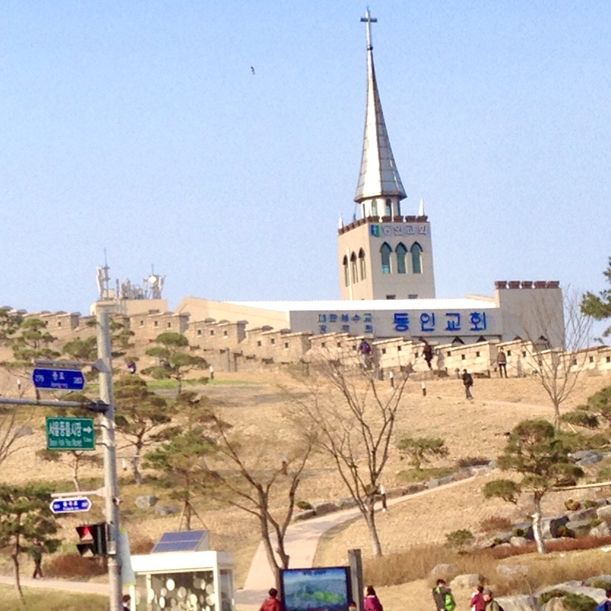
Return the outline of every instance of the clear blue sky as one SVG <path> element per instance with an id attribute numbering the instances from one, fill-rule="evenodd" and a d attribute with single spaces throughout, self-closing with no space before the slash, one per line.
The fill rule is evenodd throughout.
<path id="1" fill-rule="evenodd" d="M 165 294 L 173 308 L 186 295 L 232 300 L 337 298 L 339 294 L 336 249 L 337 216 L 350 220 L 359 168 L 365 99 L 364 3 L 345 0 L 178 1 L 52 1 L 4 0 L 0 9 L 0 246 L 3 264 L 1 303 L 34 311 L 39 309 L 85 311 L 96 297 L 95 268 L 103 262 L 106 247 L 113 277 L 140 281 L 152 268 L 168 277 Z M 601 290 L 611 239 L 611 3 L 607 1 L 382 1 L 370 5 L 378 21 L 373 30 L 377 76 L 391 143 L 408 196 L 404 213 L 414 213 L 422 196 L 432 224 L 438 297 L 460 297 L 467 293 L 492 294 L 495 279 L 556 279 L 581 289 Z"/>

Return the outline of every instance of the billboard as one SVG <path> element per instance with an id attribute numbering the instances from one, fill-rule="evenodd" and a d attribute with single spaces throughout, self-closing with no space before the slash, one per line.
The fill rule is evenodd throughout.
<path id="1" fill-rule="evenodd" d="M 350 576 L 349 567 L 314 567 L 316 568 L 288 569 L 281 570 L 281 581 L 282 597 L 285 611 L 347 611 L 351 599 Z"/>

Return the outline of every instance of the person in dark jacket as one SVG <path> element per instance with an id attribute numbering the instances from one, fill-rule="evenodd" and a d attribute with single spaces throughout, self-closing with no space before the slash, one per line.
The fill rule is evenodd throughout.
<path id="1" fill-rule="evenodd" d="M 267 599 L 263 602 L 260 608 L 260 611 L 282 611 L 281 604 L 277 597 L 278 593 L 277 589 L 271 588 L 268 593 L 269 595 Z"/>
<path id="2" fill-rule="evenodd" d="M 470 400 L 474 399 L 471 392 L 471 389 L 473 385 L 473 378 L 471 374 L 465 369 L 463 369 L 462 378 L 463 383 L 465 388 L 466 399 Z"/>
<path id="3" fill-rule="evenodd" d="M 502 611 L 502 607 L 499 604 L 494 598 L 493 592 L 489 589 L 485 589 L 483 592 L 483 596 L 486 603 L 485 611 Z"/>
<path id="4" fill-rule="evenodd" d="M 374 588 L 369 584 L 365 589 L 364 608 L 363 606 L 364 611 L 383 611 L 383 607 L 380 601 L 377 596 Z"/>

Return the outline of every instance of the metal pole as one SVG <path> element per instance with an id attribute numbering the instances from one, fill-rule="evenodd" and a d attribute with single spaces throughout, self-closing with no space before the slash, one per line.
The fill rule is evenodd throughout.
<path id="1" fill-rule="evenodd" d="M 348 558 L 350 570 L 350 575 L 352 595 L 353 599 L 357 606 L 357 611 L 363 611 L 363 593 L 364 589 L 361 550 L 359 549 L 350 549 L 348 552 Z"/>
<path id="2" fill-rule="evenodd" d="M 110 331 L 110 316 L 114 305 L 97 303 L 96 308 L 98 327 L 97 343 L 99 360 L 103 363 L 100 373 L 100 397 L 109 407 L 102 415 L 102 434 L 104 449 L 105 511 L 106 520 L 109 525 L 108 534 L 108 569 L 110 593 L 110 611 L 122 611 L 122 593 L 121 570 L 119 548 L 119 494 L 117 478 L 115 435 L 114 406 L 112 384 L 111 344 Z"/>

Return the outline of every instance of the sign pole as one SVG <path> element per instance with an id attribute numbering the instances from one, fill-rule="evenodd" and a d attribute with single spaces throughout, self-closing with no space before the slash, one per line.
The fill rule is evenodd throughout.
<path id="1" fill-rule="evenodd" d="M 115 432 L 114 407 L 112 384 L 111 344 L 110 331 L 110 315 L 114 308 L 114 304 L 96 303 L 96 312 L 98 325 L 97 332 L 98 357 L 101 364 L 99 377 L 100 399 L 109 406 L 102 416 L 102 434 L 104 450 L 105 498 L 105 515 L 109 528 L 108 551 L 108 567 L 110 594 L 110 611 L 122 611 L 122 591 L 120 557 L 119 491 L 117 478 Z"/>
<path id="2" fill-rule="evenodd" d="M 357 606 L 357 611 L 363 611 L 364 604 L 363 603 L 364 597 L 363 593 L 364 589 L 362 564 L 361 549 L 350 549 L 348 552 L 348 558 L 350 570 L 351 587 L 353 599 Z"/>

